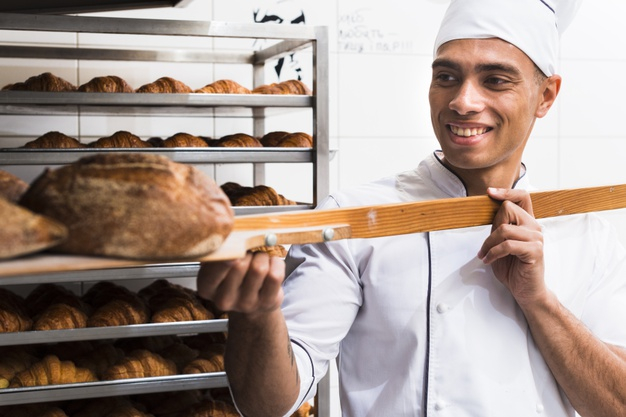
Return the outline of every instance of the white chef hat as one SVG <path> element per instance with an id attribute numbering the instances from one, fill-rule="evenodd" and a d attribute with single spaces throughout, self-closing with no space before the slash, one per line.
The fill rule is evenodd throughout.
<path id="1" fill-rule="evenodd" d="M 579 8 L 581 0 L 452 0 L 445 14 L 435 42 L 434 54 L 442 44 L 455 39 L 500 38 L 518 47 L 548 76 L 555 74 L 560 35 L 570 24 Z"/>

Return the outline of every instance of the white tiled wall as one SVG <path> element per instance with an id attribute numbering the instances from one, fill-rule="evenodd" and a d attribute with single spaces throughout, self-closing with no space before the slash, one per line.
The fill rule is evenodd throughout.
<path id="1" fill-rule="evenodd" d="M 288 20 L 304 11 L 307 24 L 328 26 L 330 34 L 330 147 L 338 151 L 331 164 L 331 190 L 352 185 L 413 167 L 438 145 L 431 132 L 427 95 L 433 43 L 439 22 L 447 4 L 447 0 L 390 0 L 383 2 L 372 0 L 194 0 L 185 9 L 159 9 L 109 13 L 103 15 L 173 19 L 241 21 L 252 22 L 254 11 L 258 9 L 260 14 L 278 14 Z M 621 124 L 625 114 L 626 74 L 626 4 L 620 0 L 585 0 L 574 23 L 564 35 L 559 70 L 564 79 L 560 99 L 548 116 L 538 121 L 525 157 L 532 181 L 539 189 L 548 189 L 626 183 L 626 134 Z M 241 74 L 228 67 L 200 66 L 191 70 L 173 64 L 134 66 L 106 63 L 84 63 L 79 68 L 57 60 L 34 64 L 30 61 L 1 59 L 0 84 L 22 80 L 24 76 L 40 73 L 32 65 L 51 68 L 71 81 L 85 82 L 92 76 L 117 71 L 136 83 L 168 73 L 196 85 L 209 78 L 235 76 L 245 83 L 250 74 Z M 120 128 L 135 129 L 145 135 L 179 132 L 181 127 L 166 119 L 155 122 L 144 119 L 111 120 L 95 118 L 79 127 L 93 136 Z M 54 123 L 72 133 L 78 129 L 76 120 L 70 117 L 60 121 L 44 118 L 34 125 L 29 117 L 1 116 L 0 135 L 9 140 L 16 135 L 36 135 Z M 268 178 L 289 197 L 298 198 L 299 189 L 289 184 L 291 166 L 268 171 Z M 73 43 L 76 37 L 54 34 L 44 37 L 12 32 L 3 34 L 0 39 L 32 42 Z M 604 214 L 617 228 L 626 243 L 626 216 L 623 210 Z M 216 176 L 225 180 L 232 175 L 248 176 L 245 166 L 216 167 Z M 233 126 L 219 127 L 193 119 L 188 122 L 213 134 L 224 134 Z M 294 118 L 281 118 L 268 121 L 269 126 L 297 126 L 311 115 Z M 99 43 L 97 38 L 81 35 L 80 44 Z M 204 46 L 186 38 L 184 43 L 199 47 Z M 149 41 L 136 40 L 138 47 Z M 307 177 L 308 172 L 298 172 L 298 176 Z M 335 415 L 339 415 L 335 401 L 333 407 Z M 252 129 L 248 124 L 241 129 Z"/>

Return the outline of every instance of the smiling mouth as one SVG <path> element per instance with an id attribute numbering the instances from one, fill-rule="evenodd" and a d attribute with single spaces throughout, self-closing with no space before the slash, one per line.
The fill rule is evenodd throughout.
<path id="1" fill-rule="evenodd" d="M 488 127 L 474 128 L 464 128 L 452 125 L 447 125 L 452 133 L 458 136 L 464 137 L 468 137 L 480 135 L 486 133 L 492 129 Z"/>

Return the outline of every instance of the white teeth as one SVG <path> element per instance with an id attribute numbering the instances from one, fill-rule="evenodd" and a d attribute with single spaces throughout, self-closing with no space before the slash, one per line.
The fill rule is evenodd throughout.
<path id="1" fill-rule="evenodd" d="M 489 129 L 485 128 L 461 128 L 456 126 L 450 125 L 450 130 L 456 135 L 466 137 L 474 136 L 479 135 L 484 133 Z"/>

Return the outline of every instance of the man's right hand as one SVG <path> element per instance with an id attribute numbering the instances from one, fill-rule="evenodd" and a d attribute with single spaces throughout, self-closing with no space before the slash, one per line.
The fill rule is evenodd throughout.
<path id="1" fill-rule="evenodd" d="M 285 264 L 282 258 L 267 255 L 265 252 L 249 253 L 243 258 L 232 261 L 205 263 L 201 265 L 197 278 L 197 292 L 203 298 L 213 301 L 217 308 L 226 312 L 237 312 L 252 316 L 267 313 L 280 308 L 283 298 L 282 284 L 285 276 Z"/>

